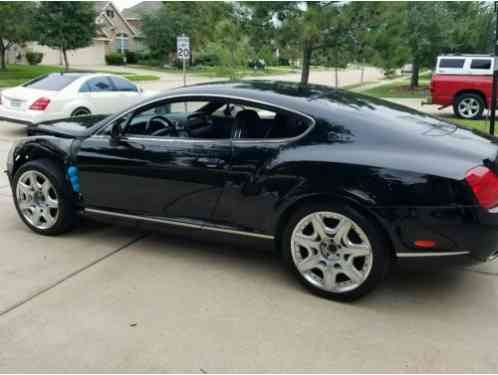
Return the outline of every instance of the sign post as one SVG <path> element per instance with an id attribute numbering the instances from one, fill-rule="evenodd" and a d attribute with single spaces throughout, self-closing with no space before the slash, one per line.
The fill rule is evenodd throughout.
<path id="1" fill-rule="evenodd" d="M 181 59 L 182 60 L 183 70 L 183 76 L 184 86 L 186 86 L 186 61 L 191 58 L 190 57 L 190 41 L 189 37 L 188 37 L 183 34 L 182 35 L 177 37 L 177 59 Z"/>
<path id="2" fill-rule="evenodd" d="M 494 135 L 495 127 L 496 105 L 497 96 L 498 76 L 498 43 L 497 45 L 498 39 L 498 2 L 495 1 L 495 10 L 496 24 L 495 28 L 494 49 L 494 67 L 493 72 L 492 91 L 492 95 L 490 107 L 490 126 L 489 131 L 491 135 Z"/>

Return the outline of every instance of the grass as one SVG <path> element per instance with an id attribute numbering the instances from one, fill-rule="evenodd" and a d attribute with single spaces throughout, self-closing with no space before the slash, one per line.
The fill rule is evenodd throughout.
<path id="1" fill-rule="evenodd" d="M 45 74 L 62 72 L 64 69 L 58 66 L 38 65 L 34 66 L 28 65 L 14 64 L 16 65 L 8 65 L 6 71 L 0 70 L 0 88 L 4 88 L 17 86 L 37 77 Z M 78 70 L 78 72 L 98 73 L 102 73 L 120 75 L 131 81 L 146 81 L 159 80 L 160 77 L 153 75 L 145 75 L 131 74 L 127 72 L 99 70 L 100 71 L 88 70 Z"/>
<path id="2" fill-rule="evenodd" d="M 453 116 L 449 116 L 451 117 L 447 117 L 448 120 L 454 123 L 467 127 L 482 131 L 488 133 L 489 131 L 489 119 L 471 120 L 458 118 Z"/>
<path id="3" fill-rule="evenodd" d="M 151 75 L 142 75 L 135 74 L 131 75 L 126 75 L 123 77 L 131 81 L 150 81 L 159 80 L 160 78 L 159 76 Z"/>
<path id="4" fill-rule="evenodd" d="M 42 75 L 57 72 L 63 71 L 62 67 L 40 65 L 36 66 L 24 65 L 8 65 L 6 70 L 0 70 L 0 87 L 11 87 L 19 85 L 25 82 Z"/>
<path id="5" fill-rule="evenodd" d="M 257 77 L 270 75 L 289 74 L 299 71 L 288 66 L 273 66 L 267 68 L 264 70 L 256 70 L 248 68 L 239 70 L 236 72 L 237 76 L 250 77 Z M 187 67 L 187 74 L 191 74 L 199 76 L 211 77 L 228 78 L 230 75 L 228 70 L 218 67 L 207 66 L 195 67 Z M 180 74 L 182 73 L 182 69 L 174 67 L 161 67 L 145 65 L 133 65 L 132 67 L 154 71 Z"/>
<path id="6" fill-rule="evenodd" d="M 419 87 L 415 89 L 411 89 L 407 81 L 403 80 L 404 81 L 395 82 L 391 83 L 370 88 L 361 92 L 364 94 L 376 97 L 389 98 L 426 98 L 429 94 L 428 88 L 429 82 L 425 80 L 420 80 Z"/>

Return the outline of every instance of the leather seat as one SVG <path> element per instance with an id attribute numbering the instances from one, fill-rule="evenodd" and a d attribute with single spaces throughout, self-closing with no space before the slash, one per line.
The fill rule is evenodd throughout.
<path id="1" fill-rule="evenodd" d="M 238 112 L 236 116 L 234 121 L 234 125 L 232 131 L 232 139 L 249 139 L 260 138 L 259 132 L 260 128 L 260 118 L 257 112 L 253 110 L 243 110 Z"/>

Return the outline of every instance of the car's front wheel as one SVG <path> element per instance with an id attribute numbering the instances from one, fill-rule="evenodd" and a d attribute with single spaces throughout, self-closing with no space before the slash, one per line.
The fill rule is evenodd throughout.
<path id="1" fill-rule="evenodd" d="M 33 231 L 41 234 L 52 235 L 59 234 L 68 231 L 73 225 L 75 221 L 75 211 L 71 199 L 71 190 L 61 170 L 56 164 L 49 160 L 45 159 L 41 160 L 33 160 L 21 166 L 15 174 L 13 182 L 13 189 L 15 205 L 18 212 L 24 223 Z"/>
<path id="2" fill-rule="evenodd" d="M 380 282 L 384 275 L 389 261 L 385 241 L 376 225 L 364 216 L 352 208 L 341 204 L 313 204 L 297 210 L 289 221 L 282 238 L 283 254 L 294 273 L 303 284 L 313 292 L 318 295 L 337 300 L 352 300 L 362 296 L 371 290 Z"/>
<path id="3" fill-rule="evenodd" d="M 465 94 L 462 94 L 457 97 L 454 104 L 454 112 L 458 117 L 466 119 L 476 120 L 481 118 L 485 107 L 484 101 L 480 95 L 469 93 Z"/>

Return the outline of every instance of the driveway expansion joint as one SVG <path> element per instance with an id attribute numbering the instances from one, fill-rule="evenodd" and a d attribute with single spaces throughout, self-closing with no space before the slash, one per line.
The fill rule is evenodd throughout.
<path id="1" fill-rule="evenodd" d="M 125 244 L 105 255 L 72 272 L 60 279 L 56 281 L 36 292 L 24 299 L 8 307 L 0 312 L 0 317 L 1 317 L 18 308 L 40 296 L 60 285 L 101 262 L 109 258 L 123 250 L 140 241 L 145 238 L 150 234 L 144 233 L 131 240 Z"/>

